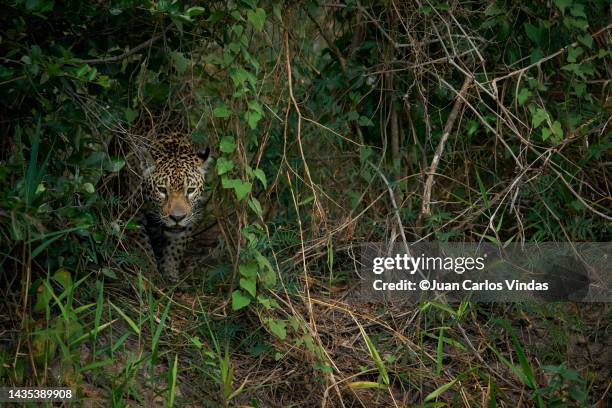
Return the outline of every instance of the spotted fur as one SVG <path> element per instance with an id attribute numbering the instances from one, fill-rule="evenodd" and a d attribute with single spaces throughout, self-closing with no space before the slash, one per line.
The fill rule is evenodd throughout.
<path id="1" fill-rule="evenodd" d="M 141 197 L 139 219 L 144 226 L 136 238 L 152 259 L 156 259 L 159 272 L 172 283 L 178 281 L 180 268 L 187 242 L 201 214 L 203 202 L 206 173 L 211 160 L 208 148 L 202 149 L 197 147 L 181 133 L 169 133 L 151 138 L 148 146 L 137 154 L 139 171 L 138 184 L 132 188 L 133 197 Z"/>

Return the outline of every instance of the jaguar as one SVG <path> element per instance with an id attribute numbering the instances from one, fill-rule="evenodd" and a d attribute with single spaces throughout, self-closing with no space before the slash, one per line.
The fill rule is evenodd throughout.
<path id="1" fill-rule="evenodd" d="M 212 161 L 209 148 L 193 143 L 188 136 L 180 132 L 172 132 L 163 135 L 146 136 L 147 143 L 132 156 L 132 172 L 136 174 L 129 178 L 128 187 L 131 204 L 138 209 L 136 215 L 142 226 L 133 233 L 133 238 L 137 240 L 164 279 L 174 283 L 179 282 L 179 273 L 186 246 L 201 216 L 204 202 L 206 177 L 207 171 Z"/>

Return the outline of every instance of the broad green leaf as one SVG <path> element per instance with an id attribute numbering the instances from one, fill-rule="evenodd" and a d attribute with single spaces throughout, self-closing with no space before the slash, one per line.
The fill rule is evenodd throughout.
<path id="1" fill-rule="evenodd" d="M 247 306 L 251 303 L 251 298 L 248 298 L 250 297 L 244 295 L 240 290 L 234 290 L 232 293 L 232 309 L 235 311 L 239 310 Z"/>
<path id="2" fill-rule="evenodd" d="M 584 5 L 582 4 L 574 3 L 570 10 L 570 14 L 575 17 L 587 19 L 587 15 L 585 13 L 584 9 Z"/>
<path id="3" fill-rule="evenodd" d="M 251 192 L 252 188 L 252 183 L 248 182 L 239 182 L 241 183 L 237 183 L 234 187 L 235 193 L 238 200 L 242 200 L 245 197 Z"/>
<path id="4" fill-rule="evenodd" d="M 526 33 L 528 38 L 536 45 L 540 45 L 542 43 L 543 37 L 544 32 L 542 27 L 537 27 L 534 25 L 530 23 L 525 23 L 524 26 L 525 33 Z"/>
<path id="5" fill-rule="evenodd" d="M 562 139 L 564 134 L 561 124 L 559 121 L 554 121 L 551 127 L 551 129 L 554 135 L 558 137 L 560 139 Z"/>
<path id="6" fill-rule="evenodd" d="M 257 179 L 259 179 L 264 187 L 265 188 L 267 188 L 267 180 L 264 171 L 258 168 L 259 169 L 254 170 L 254 174 Z"/>
<path id="7" fill-rule="evenodd" d="M 181 74 L 185 73 L 190 63 L 190 60 L 184 57 L 184 56 L 181 52 L 171 51 L 170 54 L 172 58 L 175 67 L 178 73 Z"/>
<path id="8" fill-rule="evenodd" d="M 224 177 L 222 179 L 222 188 L 233 188 L 235 192 L 236 196 L 238 200 L 242 200 L 252 189 L 252 183 L 248 182 L 244 182 L 239 179 L 228 179 Z"/>
<path id="9" fill-rule="evenodd" d="M 519 93 L 517 97 L 519 105 L 522 106 L 523 106 L 526 101 L 532 94 L 532 92 L 527 88 L 522 88 Z"/>
<path id="10" fill-rule="evenodd" d="M 241 278 L 239 282 L 241 288 L 247 291 L 251 296 L 256 297 L 256 278 Z"/>
<path id="11" fill-rule="evenodd" d="M 565 9 L 573 4 L 573 0 L 554 0 L 555 5 L 559 8 L 563 15 L 565 13 Z"/>
<path id="12" fill-rule="evenodd" d="M 547 119 L 548 115 L 546 111 L 540 108 L 536 108 L 536 109 L 532 116 L 532 126 L 535 128 L 539 127 L 542 123 L 543 122 Z"/>
<path id="13" fill-rule="evenodd" d="M 360 146 L 360 162 L 365 163 L 374 153 L 373 149 L 367 146 Z"/>
<path id="14" fill-rule="evenodd" d="M 236 148 L 235 142 L 233 137 L 231 136 L 224 136 L 221 140 L 219 146 L 220 150 L 224 153 L 226 153 L 230 154 L 234 152 Z"/>
<path id="15" fill-rule="evenodd" d="M 124 114 L 127 122 L 131 124 L 134 120 L 138 117 L 139 113 L 138 111 L 128 107 L 124 109 Z"/>
<path id="16" fill-rule="evenodd" d="M 226 104 L 220 104 L 220 105 L 216 107 L 213 111 L 214 116 L 220 118 L 227 118 L 231 116 L 231 112 L 229 108 L 228 108 Z"/>
<path id="17" fill-rule="evenodd" d="M 251 10 L 247 11 L 247 18 L 249 22 L 259 31 L 261 31 L 264 25 L 266 17 L 266 13 L 264 9 L 260 8 L 256 8 L 255 10 Z"/>
<path id="18" fill-rule="evenodd" d="M 230 160 L 228 160 L 223 157 L 219 157 L 216 162 L 217 173 L 218 175 L 222 175 L 228 172 L 234 168 L 234 162 Z"/>
<path id="19" fill-rule="evenodd" d="M 258 303 L 259 303 L 264 306 L 267 310 L 271 310 L 272 308 L 272 306 L 271 299 L 263 296 L 258 296 L 257 299 Z"/>
<path id="20" fill-rule="evenodd" d="M 263 214 L 263 210 L 260 202 L 255 197 L 251 197 L 248 202 L 249 208 L 251 208 L 256 215 L 260 216 Z"/>
<path id="21" fill-rule="evenodd" d="M 251 110 L 245 112 L 244 117 L 247 122 L 248 123 L 250 128 L 254 130 L 257 126 L 257 124 L 260 120 L 262 118 L 262 114 L 259 112 Z"/>
<path id="22" fill-rule="evenodd" d="M 360 116 L 358 121 L 358 125 L 361 126 L 373 126 L 374 124 L 368 117 L 364 116 Z"/>
<path id="23" fill-rule="evenodd" d="M 245 277 L 246 278 L 253 278 L 257 276 L 258 266 L 259 265 L 255 262 L 250 262 L 248 263 L 239 265 L 239 269 L 241 276 Z"/>
<path id="24" fill-rule="evenodd" d="M 593 44 L 593 40 L 592 36 L 588 33 L 578 37 L 578 41 L 590 49 L 592 48 Z"/>
<path id="25" fill-rule="evenodd" d="M 577 96 L 580 97 L 584 96 L 586 92 L 586 84 L 582 82 L 578 82 L 574 81 L 572 84 L 576 93 Z"/>
<path id="26" fill-rule="evenodd" d="M 115 173 L 120 171 L 125 165 L 125 159 L 118 157 L 114 157 L 109 160 L 104 161 L 104 168 L 106 171 Z"/>
<path id="27" fill-rule="evenodd" d="M 286 330 L 286 322 L 283 320 L 275 319 L 271 319 L 271 318 L 267 320 L 267 322 L 268 326 L 273 334 L 274 334 L 282 340 L 284 340 L 285 339 L 287 335 Z"/>
<path id="28" fill-rule="evenodd" d="M 63 268 L 62 268 L 57 271 L 56 272 L 53 277 L 64 289 L 65 290 L 72 288 L 73 284 L 70 272 Z"/>
<path id="29" fill-rule="evenodd" d="M 95 192 L 95 188 L 92 183 L 88 182 L 83 184 L 83 188 L 87 193 L 92 194 Z"/>
<path id="30" fill-rule="evenodd" d="M 347 122 L 348 121 L 355 121 L 359 119 L 360 115 L 355 111 L 349 111 L 346 117 Z"/>
<path id="31" fill-rule="evenodd" d="M 568 52 L 568 56 L 567 58 L 568 62 L 576 62 L 578 57 L 585 51 L 582 48 L 578 46 L 579 47 L 573 47 L 569 48 Z"/>

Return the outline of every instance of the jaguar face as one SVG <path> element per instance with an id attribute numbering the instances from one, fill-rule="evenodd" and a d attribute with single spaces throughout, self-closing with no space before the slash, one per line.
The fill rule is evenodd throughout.
<path id="1" fill-rule="evenodd" d="M 154 164 L 147 167 L 144 174 L 147 186 L 147 198 L 156 212 L 159 219 L 167 229 L 179 231 L 192 224 L 197 217 L 204 190 L 206 171 L 210 163 L 209 148 L 199 151 L 192 147 L 187 148 L 174 144 L 152 152 Z"/>

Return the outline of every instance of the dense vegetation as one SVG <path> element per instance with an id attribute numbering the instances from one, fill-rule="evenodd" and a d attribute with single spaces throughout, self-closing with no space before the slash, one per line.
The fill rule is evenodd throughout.
<path id="1" fill-rule="evenodd" d="M 580 406 L 606 400 L 610 382 L 610 308 L 605 305 L 537 304 L 498 305 L 425 303 L 408 310 L 343 303 L 343 294 L 351 287 L 355 242 L 415 240 L 512 242 L 609 241 L 612 212 L 610 185 L 611 31 L 609 2 L 580 0 L 468 2 L 391 1 L 295 2 L 246 0 L 226 2 L 13 0 L 0 3 L 0 144 L 0 385 L 67 385 L 104 406 L 186 405 L 317 406 L 497 405 Z M 174 290 L 151 278 L 143 267 L 142 255 L 125 236 L 135 226 L 117 185 L 130 145 L 146 127 L 180 128 L 197 142 L 210 145 L 216 160 L 210 185 L 209 223 L 195 247 L 188 291 Z"/>

